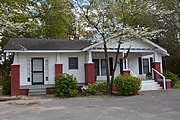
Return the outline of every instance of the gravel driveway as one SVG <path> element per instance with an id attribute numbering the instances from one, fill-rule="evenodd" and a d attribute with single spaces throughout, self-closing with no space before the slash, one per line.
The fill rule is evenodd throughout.
<path id="1" fill-rule="evenodd" d="M 127 97 L 111 96 L 79 97 L 73 98 L 63 99 L 44 97 L 24 97 L 23 100 L 15 100 L 3 102 L 0 102 L 0 120 L 180 120 L 180 90 L 165 90 L 167 91 L 160 90 L 162 91 L 141 92 L 140 95 L 136 96 Z"/>

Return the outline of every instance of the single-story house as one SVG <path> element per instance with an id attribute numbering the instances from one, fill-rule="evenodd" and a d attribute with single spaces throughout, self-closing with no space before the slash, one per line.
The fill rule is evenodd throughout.
<path id="1" fill-rule="evenodd" d="M 39 39 L 17 38 L 12 38 L 5 46 L 3 50 L 6 52 L 14 53 L 13 63 L 11 66 L 11 95 L 17 95 L 33 93 L 37 92 L 36 88 L 44 88 L 44 92 L 48 93 L 50 88 L 55 87 L 55 75 L 59 73 L 65 73 L 72 74 L 76 77 L 79 84 L 83 84 L 99 82 L 106 81 L 106 69 L 104 55 L 103 42 L 98 42 L 93 44 L 89 41 L 83 40 L 68 40 L 46 39 Z M 166 50 L 153 42 L 147 40 L 142 41 L 133 41 L 125 42 L 122 44 L 120 49 L 118 66 L 114 75 L 117 76 L 120 74 L 130 74 L 138 77 L 145 80 L 145 75 L 150 72 L 152 72 L 152 67 L 160 73 L 163 71 L 162 64 L 162 57 L 169 55 Z M 109 61 L 110 75 L 112 72 L 112 70 L 115 59 L 115 55 L 117 50 L 118 44 L 115 40 L 112 40 L 107 43 L 107 49 L 109 57 Z M 161 78 L 160 75 L 155 72 L 154 74 L 154 78 L 157 79 Z M 130 50 L 128 57 L 123 57 L 129 48 Z"/>

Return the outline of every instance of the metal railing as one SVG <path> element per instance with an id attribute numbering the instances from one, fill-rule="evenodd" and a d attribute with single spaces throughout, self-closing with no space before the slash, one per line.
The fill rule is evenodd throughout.
<path id="1" fill-rule="evenodd" d="M 138 76 L 130 69 L 129 68 L 130 73 L 131 73 L 136 77 Z"/>
<path id="2" fill-rule="evenodd" d="M 166 83 L 165 76 L 163 76 L 160 72 L 159 73 L 156 69 L 152 68 L 152 75 L 154 79 L 154 73 L 155 72 L 161 76 L 163 79 L 163 87 L 165 91 L 166 88 Z M 154 71 L 154 72 L 153 72 L 153 71 Z"/>

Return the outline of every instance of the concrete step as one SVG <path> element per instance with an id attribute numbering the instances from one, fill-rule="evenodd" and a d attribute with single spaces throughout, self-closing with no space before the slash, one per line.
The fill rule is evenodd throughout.
<path id="1" fill-rule="evenodd" d="M 28 95 L 32 95 L 30 96 L 37 95 L 46 95 L 46 88 L 30 88 L 29 91 Z"/>
<path id="2" fill-rule="evenodd" d="M 141 87 L 141 91 L 147 91 L 156 90 L 160 90 L 163 88 L 154 80 L 142 80 Z"/>

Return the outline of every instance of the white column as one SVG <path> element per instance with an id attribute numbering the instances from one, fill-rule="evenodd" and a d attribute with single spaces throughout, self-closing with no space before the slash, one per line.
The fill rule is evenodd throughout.
<path id="1" fill-rule="evenodd" d="M 162 62 L 161 59 L 162 56 L 156 52 L 155 51 L 153 56 L 154 58 L 154 62 Z"/>
<path id="2" fill-rule="evenodd" d="M 88 52 L 88 63 L 93 63 L 92 60 L 92 54 L 90 50 Z"/>
<path id="3" fill-rule="evenodd" d="M 57 55 L 56 60 L 56 64 L 60 64 L 60 53 L 57 53 L 56 57 Z"/>
<path id="4" fill-rule="evenodd" d="M 162 67 L 162 56 L 155 51 L 153 57 L 154 57 L 154 61 L 152 62 L 160 62 L 160 68 L 161 66 L 160 72 L 162 73 L 163 68 Z"/>
<path id="5" fill-rule="evenodd" d="M 13 64 L 19 64 L 18 59 L 18 53 L 15 53 L 14 56 Z"/>

